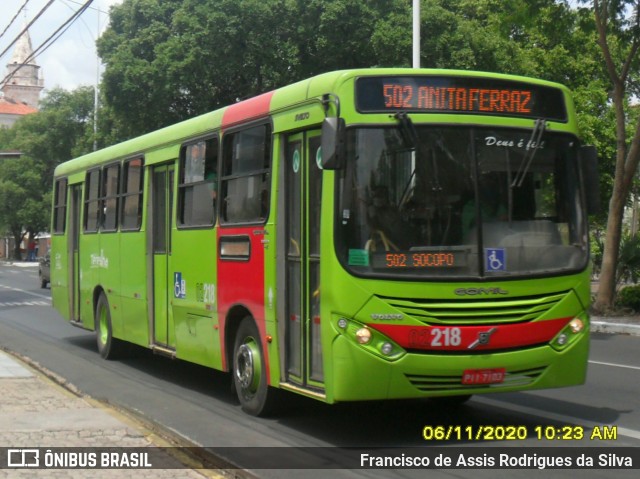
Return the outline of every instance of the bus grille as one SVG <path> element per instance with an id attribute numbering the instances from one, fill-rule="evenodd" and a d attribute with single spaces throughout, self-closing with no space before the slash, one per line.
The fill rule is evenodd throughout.
<path id="1" fill-rule="evenodd" d="M 473 389 L 497 389 L 513 387 L 523 387 L 531 384 L 541 376 L 546 369 L 546 366 L 541 367 L 517 371 L 507 371 L 503 383 L 484 385 L 462 385 L 462 376 L 445 376 L 405 374 L 406 377 L 414 387 L 421 391 L 426 392 L 461 390 L 466 391 Z"/>
<path id="2" fill-rule="evenodd" d="M 491 324 L 524 322 L 533 321 L 549 310 L 566 296 L 566 292 L 544 295 L 504 299 L 444 300 L 422 299 L 407 299 L 379 297 L 406 315 L 419 320 L 427 324 L 455 324 L 459 325 L 472 324 Z"/>

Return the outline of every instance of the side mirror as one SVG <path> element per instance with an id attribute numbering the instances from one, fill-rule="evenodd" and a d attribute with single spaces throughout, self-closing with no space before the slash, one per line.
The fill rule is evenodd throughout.
<path id="1" fill-rule="evenodd" d="M 344 161 L 344 134 L 345 128 L 343 119 L 334 117 L 329 117 L 324 120 L 322 125 L 321 152 L 322 157 L 321 162 L 322 168 L 328 170 L 336 170 L 342 168 Z"/>
<path id="2" fill-rule="evenodd" d="M 599 213 L 601 208 L 599 176 L 598 169 L 598 157 L 596 148 L 593 146 L 581 146 L 579 154 L 580 167 L 582 171 L 582 175 L 586 196 L 587 214 L 595 214 Z"/>

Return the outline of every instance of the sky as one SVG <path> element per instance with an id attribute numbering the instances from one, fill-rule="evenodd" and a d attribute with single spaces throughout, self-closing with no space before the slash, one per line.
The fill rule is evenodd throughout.
<path id="1" fill-rule="evenodd" d="M 36 58 L 36 64 L 40 66 L 41 75 L 44 79 L 45 91 L 58 87 L 68 90 L 72 90 L 80 86 L 92 86 L 96 84 L 96 79 L 103 69 L 98 63 L 95 42 L 96 38 L 108 25 L 108 12 L 110 6 L 122 3 L 122 0 L 94 0 L 89 9 L 78 19 L 47 49 Z M 54 0 L 47 10 L 34 22 L 29 31 L 34 51 L 44 42 L 70 17 L 88 0 Z M 19 33 L 51 0 L 27 0 L 25 17 L 24 9 L 8 30 L 0 38 L 0 53 L 10 45 Z M 4 30 L 26 0 L 0 0 L 0 33 Z M 10 62 L 14 49 L 13 45 L 0 59 L 0 80 L 7 74 L 6 65 Z"/>

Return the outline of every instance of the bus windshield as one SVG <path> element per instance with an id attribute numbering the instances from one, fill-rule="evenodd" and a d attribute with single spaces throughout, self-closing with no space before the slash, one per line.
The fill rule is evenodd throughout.
<path id="1" fill-rule="evenodd" d="M 352 273 L 363 276 L 476 277 L 508 277 L 549 274 L 582 269 L 586 266 L 588 256 L 585 215 L 580 188 L 576 138 L 570 135 L 549 132 L 541 121 L 533 131 L 507 128 L 416 126 L 406 119 L 397 126 L 352 128 L 347 131 L 347 166 L 340 171 L 336 247 L 341 262 Z"/>

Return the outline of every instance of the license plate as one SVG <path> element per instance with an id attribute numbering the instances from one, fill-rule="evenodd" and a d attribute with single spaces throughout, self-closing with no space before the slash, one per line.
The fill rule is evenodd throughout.
<path id="1" fill-rule="evenodd" d="M 468 369 L 463 372 L 462 380 L 462 384 L 467 385 L 472 385 L 493 384 L 502 383 L 504 380 L 506 371 L 505 368 L 495 368 L 491 369 Z"/>

